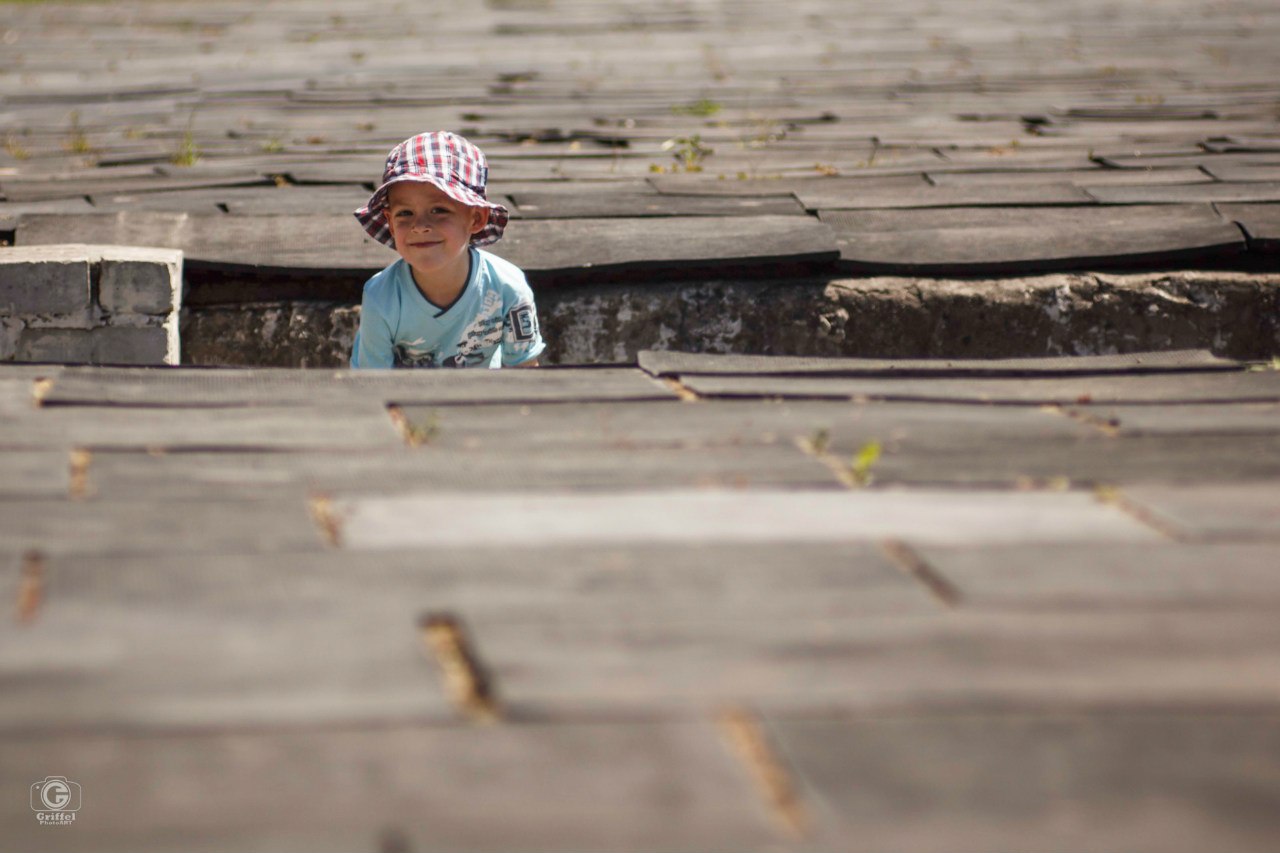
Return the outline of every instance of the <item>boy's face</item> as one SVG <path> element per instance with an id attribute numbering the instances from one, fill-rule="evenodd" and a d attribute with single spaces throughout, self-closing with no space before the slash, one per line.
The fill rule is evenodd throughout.
<path id="1" fill-rule="evenodd" d="M 488 222 L 489 210 L 464 204 L 455 200 L 431 184 L 407 181 L 391 185 L 388 191 L 387 217 L 397 252 L 415 271 L 428 275 L 453 273 L 459 264 L 467 262 L 466 252 L 472 235 L 483 229 Z"/>

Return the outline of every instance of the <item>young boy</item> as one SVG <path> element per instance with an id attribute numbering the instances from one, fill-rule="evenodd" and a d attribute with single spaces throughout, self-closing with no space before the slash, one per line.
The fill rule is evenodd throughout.
<path id="1" fill-rule="evenodd" d="M 499 240 L 510 215 L 505 207 L 484 198 L 488 167 L 483 152 L 462 137 L 443 131 L 416 135 L 390 151 L 380 187 L 355 215 L 369 235 L 396 250 L 401 258 L 374 276 L 364 285 L 361 318 L 350 362 L 352 368 L 536 366 L 545 345 L 540 335 L 532 292 L 518 267 L 479 248 Z"/>

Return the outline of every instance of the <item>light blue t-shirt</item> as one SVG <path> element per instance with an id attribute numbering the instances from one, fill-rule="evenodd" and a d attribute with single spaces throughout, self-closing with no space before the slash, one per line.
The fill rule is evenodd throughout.
<path id="1" fill-rule="evenodd" d="M 545 348 L 538 325 L 532 292 L 521 269 L 501 258 L 472 247 L 470 275 L 464 289 L 450 306 L 438 306 L 429 301 L 414 283 L 409 265 L 401 258 L 371 278 L 364 286 L 361 318 L 350 361 L 352 368 L 487 367 L 515 366 L 536 358 Z"/>

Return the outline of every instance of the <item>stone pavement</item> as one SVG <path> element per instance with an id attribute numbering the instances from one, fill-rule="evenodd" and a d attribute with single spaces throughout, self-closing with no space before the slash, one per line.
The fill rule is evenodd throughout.
<path id="1" fill-rule="evenodd" d="M 637 366 L 470 372 L 0 366 L 0 595 L 0 850 L 314 849 L 319 850 L 1273 850 L 1280 831 L 1280 370 L 1186 351 L 1085 358 L 953 361 L 774 358 L 643 352 Z M 39 826 L 30 788 L 55 774 L 79 785 L 80 808 L 70 827 Z"/>
<path id="2" fill-rule="evenodd" d="M 361 282 L 395 257 L 356 228 L 349 212 L 365 199 L 389 147 L 412 133 L 435 127 L 464 131 L 491 155 L 491 192 L 516 217 L 497 251 L 524 267 L 542 297 L 555 362 L 630 360 L 644 347 L 872 356 L 878 291 L 889 290 L 892 339 L 916 341 L 914 355 L 998 355 L 1101 352 L 1215 344 L 1241 358 L 1280 352 L 1280 326 L 1275 325 L 1280 198 L 1280 7 L 1265 0 L 975 3 L 694 0 L 661 3 L 501 0 L 467 6 L 398 0 L 177 3 L 0 3 L 0 238 L 20 246 L 63 242 L 182 248 L 187 272 L 183 335 L 191 363 L 338 365 L 352 335 Z M 668 301 L 647 296 L 665 284 L 726 280 L 748 289 L 733 319 L 751 328 L 768 325 L 749 310 L 760 280 L 795 285 L 802 336 L 739 337 L 673 320 Z M 998 280 L 1010 275 L 1047 278 L 1025 299 L 1033 313 L 1055 308 L 1048 294 L 1063 292 L 1102 317 L 1060 343 L 1026 327 Z M 928 334 L 969 303 L 936 282 L 980 276 L 992 330 L 971 343 L 930 341 Z M 1112 287 L 1088 274 L 1115 269 L 1161 272 L 1167 280 Z M 823 321 L 842 311 L 854 314 L 844 335 L 826 335 Z M 822 293 L 835 280 L 853 303 Z M 1206 285 L 1187 271 L 1222 270 Z M 627 306 L 642 311 L 630 323 L 614 320 Z"/>

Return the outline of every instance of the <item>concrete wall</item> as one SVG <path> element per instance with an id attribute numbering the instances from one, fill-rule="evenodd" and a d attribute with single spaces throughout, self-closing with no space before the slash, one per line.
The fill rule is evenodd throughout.
<path id="1" fill-rule="evenodd" d="M 183 256 L 179 250 L 74 244 L 0 249 L 0 361 L 149 365 L 180 363 L 179 314 L 181 306 Z"/>
<path id="2" fill-rule="evenodd" d="M 901 358 L 980 358 L 1093 354 L 1206 347 L 1224 356 L 1250 360 L 1280 355 L 1280 274 L 1231 271 L 1179 271 L 1118 274 L 1087 273 L 965 280 L 883 277 L 757 281 L 662 282 L 542 288 L 536 292 L 541 326 L 548 343 L 545 363 L 629 362 L 641 349 L 669 349 L 698 352 Z M 292 301 L 189 306 L 182 325 L 187 363 L 208 365 L 345 366 L 359 319 L 359 306 L 338 301 Z"/>

